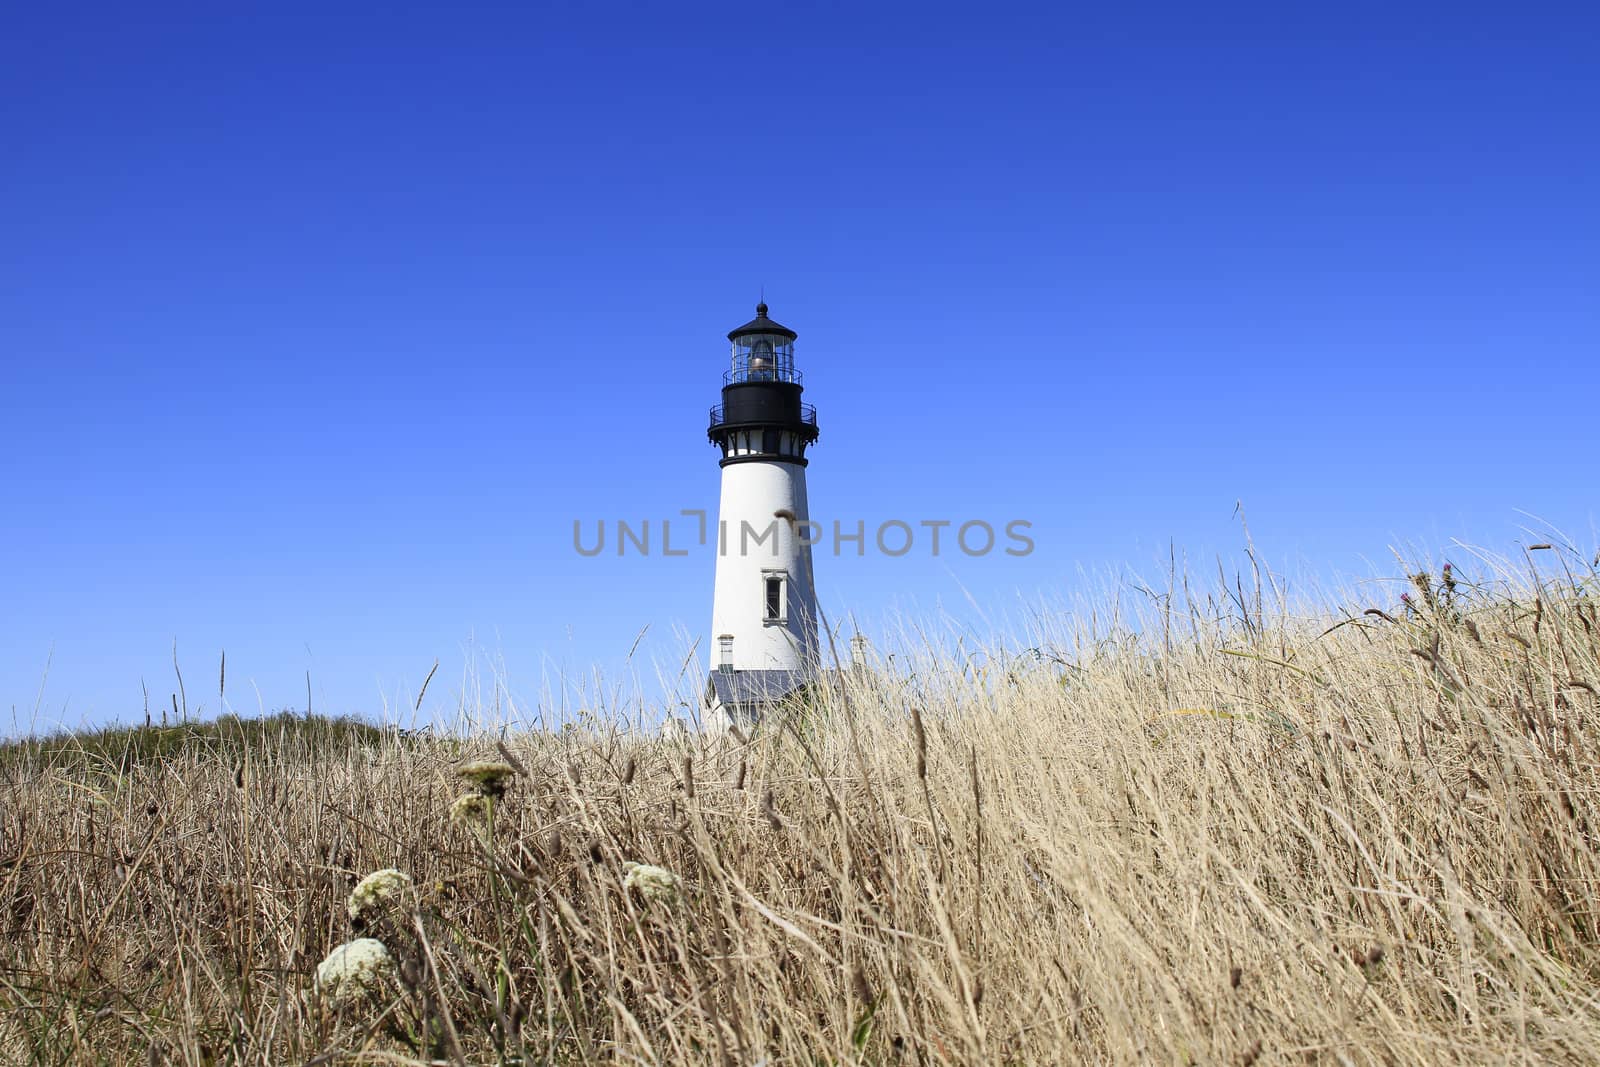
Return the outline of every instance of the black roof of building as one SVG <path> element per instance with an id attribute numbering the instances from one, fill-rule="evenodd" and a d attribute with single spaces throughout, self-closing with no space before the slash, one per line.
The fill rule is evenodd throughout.
<path id="1" fill-rule="evenodd" d="M 758 317 L 730 332 L 728 336 L 730 341 L 738 339 L 739 337 L 756 334 L 777 334 L 787 336 L 792 342 L 798 335 L 792 330 L 776 322 L 768 317 L 768 306 L 763 302 L 756 307 Z"/>
<path id="2" fill-rule="evenodd" d="M 800 688 L 810 679 L 807 673 L 799 670 L 767 669 L 766 670 L 710 671 L 711 687 L 717 700 L 724 705 L 744 705 L 775 702 Z"/>

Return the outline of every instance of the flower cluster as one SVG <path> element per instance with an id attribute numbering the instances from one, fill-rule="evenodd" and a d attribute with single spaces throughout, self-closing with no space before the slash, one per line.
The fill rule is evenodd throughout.
<path id="1" fill-rule="evenodd" d="M 381 941 L 371 938 L 359 938 L 338 946 L 316 967 L 315 984 L 318 991 L 336 1002 L 350 1000 L 379 989 L 395 974 L 395 964 L 392 956 Z"/>
<path id="2" fill-rule="evenodd" d="M 492 810 L 492 801 L 489 797 L 474 792 L 461 795 L 451 804 L 450 817 L 453 822 L 475 829 L 488 826 Z"/>
<path id="3" fill-rule="evenodd" d="M 463 765 L 456 771 L 460 776 L 468 781 L 479 795 L 491 798 L 503 796 L 515 772 L 513 766 L 502 762 L 483 760 L 476 760 Z"/>
<path id="4" fill-rule="evenodd" d="M 671 871 L 659 866 L 629 862 L 624 865 L 626 873 L 623 881 L 624 889 L 636 892 L 647 901 L 666 903 L 670 904 L 678 899 L 681 883 L 679 877 Z"/>
<path id="5" fill-rule="evenodd" d="M 375 871 L 363 878 L 352 891 L 346 903 L 350 919 L 357 919 L 365 913 L 379 910 L 405 892 L 412 884 L 411 877 L 394 867 Z"/>
<path id="6" fill-rule="evenodd" d="M 494 803 L 505 794 L 517 770 L 508 763 L 486 760 L 475 760 L 458 767 L 456 773 L 468 783 L 470 791 L 456 798 L 450 808 L 450 817 L 452 821 L 473 831 L 487 844 L 492 831 Z"/>

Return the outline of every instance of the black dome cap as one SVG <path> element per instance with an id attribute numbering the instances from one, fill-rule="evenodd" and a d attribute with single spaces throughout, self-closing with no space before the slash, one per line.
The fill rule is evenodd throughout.
<path id="1" fill-rule="evenodd" d="M 728 337 L 731 342 L 743 336 L 759 334 L 774 334 L 786 336 L 791 342 L 799 336 L 792 330 L 776 322 L 768 317 L 768 306 L 764 301 L 756 306 L 757 317 L 729 333 Z"/>

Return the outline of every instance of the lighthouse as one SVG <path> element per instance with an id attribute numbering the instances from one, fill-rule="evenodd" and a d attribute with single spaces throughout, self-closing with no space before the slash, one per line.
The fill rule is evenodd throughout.
<path id="1" fill-rule="evenodd" d="M 818 439 L 815 407 L 802 401 L 802 376 L 794 361 L 795 332 L 770 318 L 765 302 L 757 304 L 755 318 L 730 332 L 730 366 L 723 376 L 721 403 L 711 408 L 708 438 L 720 451 L 721 485 L 707 700 L 708 726 L 752 722 L 768 705 L 801 687 L 815 675 L 818 661 L 818 622 L 811 547 L 816 527 L 810 524 L 806 485 L 807 447 Z"/>

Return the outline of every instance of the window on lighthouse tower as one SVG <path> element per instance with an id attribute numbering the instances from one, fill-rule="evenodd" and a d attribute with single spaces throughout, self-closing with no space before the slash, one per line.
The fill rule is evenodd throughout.
<path id="1" fill-rule="evenodd" d="M 780 573 L 768 573 L 765 577 L 765 622 L 770 623 L 780 623 L 786 620 L 785 605 L 785 576 Z"/>

